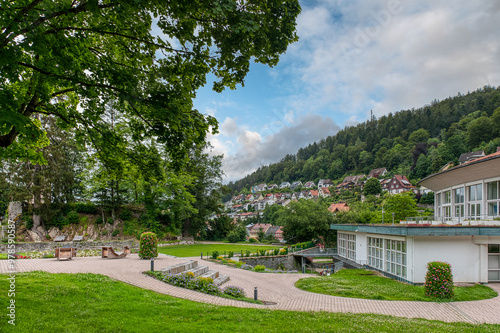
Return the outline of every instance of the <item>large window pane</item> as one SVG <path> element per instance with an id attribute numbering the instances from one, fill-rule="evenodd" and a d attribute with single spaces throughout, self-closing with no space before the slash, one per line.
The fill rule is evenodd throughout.
<path id="1" fill-rule="evenodd" d="M 498 199 L 498 182 L 492 182 L 487 184 L 487 199 L 489 200 L 493 200 Z"/>

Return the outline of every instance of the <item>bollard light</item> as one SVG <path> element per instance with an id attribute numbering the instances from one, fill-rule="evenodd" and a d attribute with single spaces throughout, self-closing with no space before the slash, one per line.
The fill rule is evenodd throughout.
<path id="1" fill-rule="evenodd" d="M 151 271 L 154 272 L 154 258 L 151 258 Z"/>
<path id="2" fill-rule="evenodd" d="M 201 259 L 203 259 L 203 252 L 201 252 Z"/>
<path id="3" fill-rule="evenodd" d="M 258 300 L 258 294 L 257 287 L 254 287 L 254 300 Z"/>

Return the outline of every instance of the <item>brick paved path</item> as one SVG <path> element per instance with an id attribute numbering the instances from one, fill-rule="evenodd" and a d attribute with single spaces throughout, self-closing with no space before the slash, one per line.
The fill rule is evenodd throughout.
<path id="1" fill-rule="evenodd" d="M 207 265 L 212 269 L 218 270 L 222 274 L 227 275 L 232 279 L 224 285 L 235 285 L 243 288 L 246 292 L 248 297 L 253 297 L 254 287 L 258 287 L 258 295 L 261 300 L 276 302 L 276 305 L 259 305 L 221 298 L 172 286 L 146 276 L 141 273 L 150 269 L 150 261 L 139 259 L 137 255 L 133 254 L 124 259 L 109 260 L 96 257 L 76 258 L 70 261 L 58 261 L 54 259 L 24 259 L 16 261 L 16 268 L 18 272 L 41 270 L 53 273 L 91 273 L 107 275 L 112 278 L 138 287 L 181 298 L 212 304 L 239 307 L 302 311 L 320 311 L 380 314 L 411 318 L 421 318 L 451 322 L 461 321 L 475 323 L 491 323 L 500 324 L 500 297 L 488 300 L 463 302 L 445 303 L 369 300 L 338 297 L 311 293 L 294 288 L 294 283 L 301 278 L 312 276 L 307 274 L 287 274 L 255 273 L 194 258 L 201 264 Z M 186 261 L 186 258 L 180 258 L 161 256 L 155 260 L 155 268 L 159 269 Z M 0 273 L 8 273 L 7 260 L 0 260 Z M 494 289 L 500 293 L 500 284 L 489 284 Z"/>

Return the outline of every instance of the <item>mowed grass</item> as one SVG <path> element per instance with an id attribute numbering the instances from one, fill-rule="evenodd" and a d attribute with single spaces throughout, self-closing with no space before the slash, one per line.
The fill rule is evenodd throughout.
<path id="1" fill-rule="evenodd" d="M 17 332 L 66 332 L 70 333 L 89 332 L 271 332 L 328 332 L 332 331 L 355 332 L 499 332 L 500 325 L 476 325 L 465 323 L 448 323 L 418 319 L 410 319 L 379 315 L 317 312 L 300 312 L 237 308 L 209 305 L 175 298 L 122 283 L 101 275 L 87 274 L 51 274 L 43 272 L 20 273 L 16 277 L 16 327 L 10 326 L 8 322 L 6 307 L 9 301 L 7 292 L 0 293 L 0 302 L 4 310 L 0 312 L 0 331 Z M 0 290 L 8 291 L 7 275 L 0 275 Z"/>
<path id="2" fill-rule="evenodd" d="M 192 257 L 196 256 L 200 257 L 202 251 L 205 258 L 207 255 L 207 251 L 210 254 L 215 251 L 219 251 L 219 255 L 223 255 L 225 250 L 226 254 L 230 251 L 237 253 L 248 250 L 255 252 L 258 250 L 268 250 L 278 248 L 280 247 L 278 246 L 246 245 L 242 244 L 192 244 L 188 245 L 173 245 L 169 246 L 159 247 L 158 250 L 161 253 L 167 254 L 179 257 Z"/>
<path id="3" fill-rule="evenodd" d="M 329 276 L 313 278 L 305 278 L 296 282 L 295 286 L 300 289 L 311 292 L 336 296 L 356 298 L 386 300 L 425 301 L 436 301 L 436 299 L 425 296 L 424 286 L 414 286 L 396 281 L 385 277 L 379 276 L 375 273 L 368 270 L 343 269 L 338 272 Z M 476 285 L 468 287 L 455 287 L 455 297 L 449 301 L 466 301 L 486 299 L 496 297 L 497 293 L 489 287 L 482 285 Z"/>

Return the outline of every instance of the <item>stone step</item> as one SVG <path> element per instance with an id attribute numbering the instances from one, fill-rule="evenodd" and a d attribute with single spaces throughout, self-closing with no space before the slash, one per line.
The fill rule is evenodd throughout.
<path id="1" fill-rule="evenodd" d="M 202 275 L 201 276 L 201 277 L 206 278 L 211 278 L 212 280 L 216 280 L 219 276 L 219 272 L 214 270 L 209 270 L 209 271 Z"/>
<path id="2" fill-rule="evenodd" d="M 173 274 L 177 274 L 182 273 L 191 269 L 198 267 L 198 263 L 199 262 L 190 260 L 190 261 L 172 266 L 170 266 L 162 270 L 161 270 L 164 275 Z"/>
<path id="3" fill-rule="evenodd" d="M 208 272 L 208 266 L 198 266 L 196 267 L 195 267 L 186 271 L 186 273 L 188 272 L 192 272 L 196 278 L 197 277 L 200 276 Z"/>
<path id="4" fill-rule="evenodd" d="M 220 274 L 218 278 L 214 280 L 214 284 L 217 284 L 215 285 L 220 286 L 225 283 L 230 280 L 229 276 L 221 275 Z"/>

